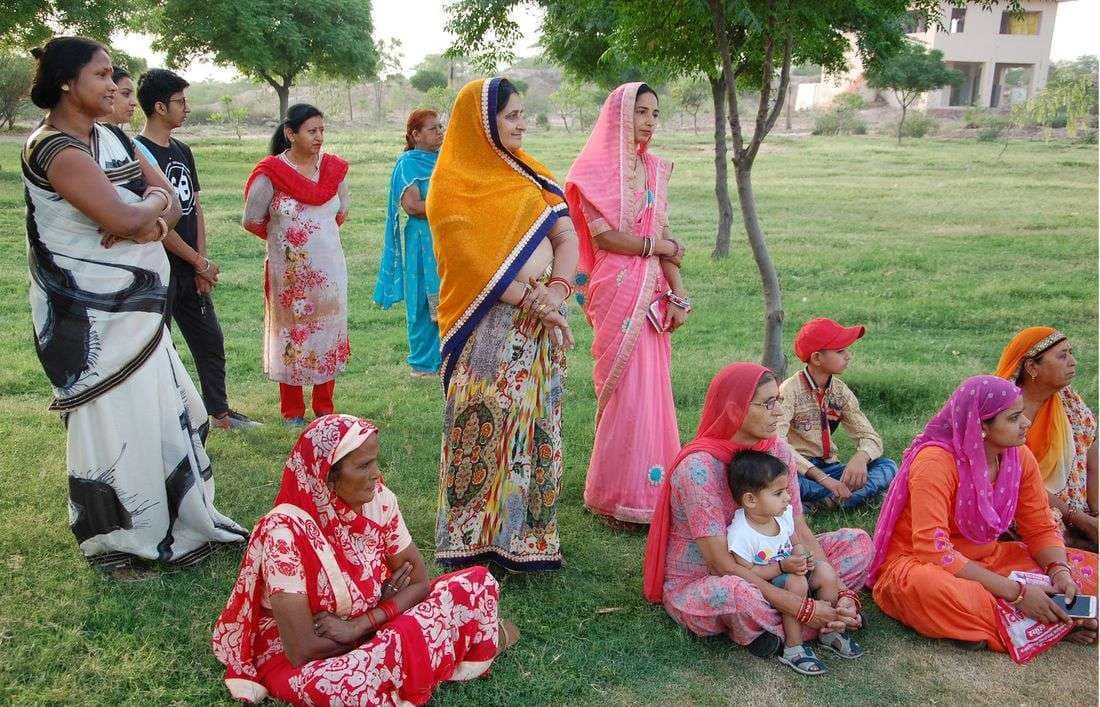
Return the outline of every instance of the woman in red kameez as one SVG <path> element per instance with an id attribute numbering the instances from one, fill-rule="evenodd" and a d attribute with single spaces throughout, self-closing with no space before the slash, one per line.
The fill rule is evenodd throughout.
<path id="1" fill-rule="evenodd" d="M 428 580 L 421 554 L 410 538 L 393 492 L 383 485 L 378 464 L 378 430 L 371 422 L 345 415 L 328 415 L 315 420 L 302 434 L 287 461 L 275 507 L 259 521 L 252 534 L 234 589 L 214 629 L 213 653 L 226 667 L 226 684 L 234 698 L 256 703 L 269 696 L 294 704 L 366 705 L 427 702 L 439 682 L 477 678 L 486 672 L 499 650 L 519 637 L 513 625 L 498 620 L 498 585 L 484 567 L 472 567 Z"/>

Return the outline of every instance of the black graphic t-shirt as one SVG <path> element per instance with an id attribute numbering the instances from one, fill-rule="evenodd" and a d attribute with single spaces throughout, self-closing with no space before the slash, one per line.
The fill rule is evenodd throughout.
<path id="1" fill-rule="evenodd" d="M 148 149 L 155 159 L 159 167 L 176 190 L 182 209 L 182 215 L 174 229 L 188 245 L 197 250 L 198 214 L 195 205 L 200 186 L 197 172 L 191 149 L 184 143 L 171 137 L 169 147 L 164 147 L 139 134 L 135 139 Z M 193 274 L 193 267 L 173 254 L 168 253 L 172 271 Z"/>

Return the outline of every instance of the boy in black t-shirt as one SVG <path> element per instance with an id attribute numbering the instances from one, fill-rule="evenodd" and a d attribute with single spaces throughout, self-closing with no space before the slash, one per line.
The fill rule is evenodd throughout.
<path id="1" fill-rule="evenodd" d="M 168 70 L 152 69 L 143 74 L 138 81 L 138 100 L 147 118 L 146 126 L 135 140 L 148 150 L 177 192 L 182 208 L 182 215 L 174 230 L 164 242 L 171 265 L 168 305 L 172 319 L 176 322 L 195 360 L 205 405 L 215 427 L 227 429 L 258 427 L 258 423 L 229 408 L 226 394 L 224 340 L 210 295 L 217 282 L 219 271 L 217 265 L 206 256 L 205 223 L 199 197 L 200 186 L 192 152 L 188 146 L 171 136 L 172 131 L 182 126 L 189 112 L 185 91 L 189 84 L 183 78 Z"/>

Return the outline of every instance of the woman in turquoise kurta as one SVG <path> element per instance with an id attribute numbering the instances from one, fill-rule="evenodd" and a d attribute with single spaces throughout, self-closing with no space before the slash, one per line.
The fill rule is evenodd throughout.
<path id="1" fill-rule="evenodd" d="M 416 110 L 408 117 L 405 152 L 398 158 L 392 173 L 384 248 L 373 300 L 385 309 L 404 299 L 406 303 L 406 317 L 410 353 L 407 359 L 414 377 L 436 375 L 440 365 L 439 335 L 436 314 L 440 281 L 435 258 L 432 238 L 425 212 L 425 205 L 430 179 L 443 138 L 443 128 L 436 112 L 429 110 Z M 401 224 L 402 211 L 407 217 L 403 232 Z"/>

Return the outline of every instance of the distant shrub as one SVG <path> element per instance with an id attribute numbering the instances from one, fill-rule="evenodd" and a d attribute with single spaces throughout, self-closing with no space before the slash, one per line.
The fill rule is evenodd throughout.
<path id="1" fill-rule="evenodd" d="M 982 128 L 992 116 L 992 113 L 987 109 L 977 106 L 971 106 L 964 111 L 963 118 L 965 128 Z"/>
<path id="2" fill-rule="evenodd" d="M 549 130 L 550 126 L 549 118 L 546 113 L 537 113 L 535 122 L 537 127 L 544 130 Z"/>
<path id="3" fill-rule="evenodd" d="M 867 133 L 867 124 L 852 110 L 844 108 L 837 108 L 829 112 L 819 115 L 815 119 L 813 134 L 818 135 L 841 135 L 850 134 L 861 135 Z"/>
<path id="4" fill-rule="evenodd" d="M 1095 128 L 1086 128 L 1078 131 L 1077 143 L 1078 142 L 1082 144 L 1094 145 L 1098 144 L 1098 130 Z"/>
<path id="5" fill-rule="evenodd" d="M 978 128 L 977 139 L 981 142 L 993 142 L 998 139 L 1006 126 L 1005 122 L 998 122 L 990 121 Z"/>
<path id="6" fill-rule="evenodd" d="M 924 113 L 915 112 L 908 115 L 904 123 L 901 127 L 901 137 L 921 138 L 939 131 L 939 122 L 934 118 Z M 897 126 L 895 122 L 893 128 L 892 134 L 897 134 Z"/>
<path id="7" fill-rule="evenodd" d="M 836 109 L 847 109 L 852 111 L 856 111 L 865 107 L 866 103 L 862 95 L 852 92 L 847 92 L 836 95 L 833 99 L 833 104 Z"/>

